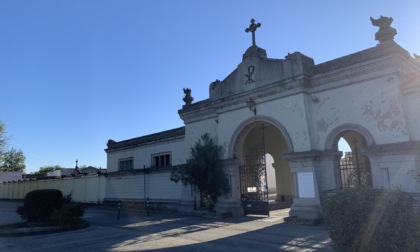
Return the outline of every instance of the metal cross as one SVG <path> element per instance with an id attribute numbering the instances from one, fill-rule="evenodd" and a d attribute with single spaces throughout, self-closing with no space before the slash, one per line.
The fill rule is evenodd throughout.
<path id="1" fill-rule="evenodd" d="M 255 31 L 258 30 L 256 29 L 262 25 L 259 23 L 255 24 L 255 20 L 253 19 L 251 19 L 251 23 L 248 29 L 247 27 L 245 31 L 248 32 L 246 33 L 251 32 L 252 34 L 252 45 L 255 46 L 256 46 L 255 37 Z"/>

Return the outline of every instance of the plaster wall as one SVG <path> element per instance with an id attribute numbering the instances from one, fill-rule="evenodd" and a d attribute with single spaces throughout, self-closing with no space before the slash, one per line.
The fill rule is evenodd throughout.
<path id="1" fill-rule="evenodd" d="M 176 140 L 178 141 L 173 141 L 162 144 L 155 144 L 122 150 L 117 151 L 108 153 L 107 164 L 107 168 L 108 172 L 118 172 L 119 159 L 133 158 L 134 169 L 143 169 L 143 167 L 150 168 L 152 165 L 152 155 L 163 153 L 171 153 L 172 165 L 176 165 L 180 164 L 185 163 L 185 155 L 186 151 L 185 144 L 184 140 Z"/>
<path id="2" fill-rule="evenodd" d="M 170 181 L 170 172 L 160 172 L 156 173 L 146 174 L 145 178 L 143 173 L 141 174 L 127 176 L 113 177 L 107 178 L 106 199 L 141 199 L 149 197 L 150 199 L 173 200 L 179 200 L 181 194 L 182 184 Z M 146 181 L 146 186 L 144 186 L 144 181 Z"/>
<path id="3" fill-rule="evenodd" d="M 311 109 L 312 121 L 314 136 L 314 147 L 321 150 L 325 149 L 325 142 L 327 137 L 334 129 L 343 124 L 356 124 L 366 129 L 373 137 L 375 144 L 384 144 L 388 143 L 410 141 L 409 137 L 408 128 L 405 120 L 403 107 L 400 99 L 401 97 L 396 78 L 383 77 L 349 85 L 314 93 L 318 100 L 316 103 L 312 102 Z"/>
<path id="4" fill-rule="evenodd" d="M 304 97 L 303 93 L 291 96 L 285 97 L 282 99 L 260 102 L 256 100 L 256 115 L 246 107 L 244 108 L 219 114 L 219 121 L 218 134 L 219 144 L 228 148 L 231 141 L 235 141 L 234 137 L 242 127 L 246 126 L 247 122 L 258 121 L 258 120 L 271 122 L 273 124 L 279 124 L 285 129 L 286 133 L 292 142 L 293 151 L 307 151 L 311 149 L 311 144 L 309 140 L 309 133 L 306 119 Z M 225 158 L 229 158 L 227 153 L 225 153 Z"/>
<path id="5" fill-rule="evenodd" d="M 402 100 L 403 98 L 405 113 L 406 111 L 406 117 L 409 130 L 411 139 L 416 141 L 420 141 L 420 118 L 418 113 L 420 106 L 420 80 L 413 80 L 412 83 L 402 85 L 403 93 Z"/>
<path id="6" fill-rule="evenodd" d="M 183 157 L 183 162 L 181 163 L 185 163 L 185 162 L 188 157 L 190 152 L 190 148 L 200 139 L 203 134 L 208 133 L 210 134 L 210 138 L 211 136 L 216 142 L 217 144 L 218 140 L 217 129 L 217 125 L 216 118 L 209 118 L 211 119 L 207 119 L 199 121 L 192 122 L 188 124 L 186 124 L 185 135 L 185 151 L 182 153 Z"/>
<path id="7" fill-rule="evenodd" d="M 379 187 L 391 188 L 396 187 L 400 188 L 405 191 L 412 192 L 420 192 L 420 187 L 418 183 L 412 178 L 410 171 L 414 169 L 419 169 L 418 165 L 420 160 L 420 157 L 409 154 L 400 154 L 396 155 L 391 155 L 376 157 L 375 159 L 377 163 L 376 169 L 372 169 L 373 180 L 374 186 Z"/>
<path id="8" fill-rule="evenodd" d="M 266 55 L 263 57 L 252 55 L 254 56 L 245 57 L 235 70 L 220 83 L 210 87 L 210 100 L 214 100 L 222 98 L 261 87 L 279 80 L 283 80 L 304 74 L 314 63 L 312 59 L 298 52 L 296 52 L 287 56 L 286 59 L 267 59 Z"/>

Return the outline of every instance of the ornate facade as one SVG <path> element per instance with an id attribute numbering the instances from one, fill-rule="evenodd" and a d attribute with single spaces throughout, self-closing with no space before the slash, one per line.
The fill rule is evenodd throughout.
<path id="1" fill-rule="evenodd" d="M 379 187 L 399 186 L 408 192 L 419 193 L 419 186 L 410 175 L 410 170 L 420 171 L 420 120 L 417 111 L 420 107 L 420 63 L 392 39 L 397 32 L 389 26 L 392 20 L 377 19 L 372 19 L 372 24 L 381 27 L 375 38 L 381 43 L 371 48 L 320 64 L 315 64 L 313 59 L 299 52 L 286 55 L 283 60 L 268 58 L 265 50 L 255 45 L 255 30 L 262 25 L 248 28 L 253 34 L 253 45 L 243 54 L 242 61 L 234 71 L 222 81 L 217 80 L 209 84 L 209 99 L 193 102 L 190 89 L 186 94 L 186 103 L 178 112 L 185 125 L 181 128 L 120 142 L 109 141 L 106 151 L 108 156 L 108 169 L 107 200 L 143 201 L 148 196 L 158 205 L 180 211 L 193 211 L 193 191 L 168 179 L 171 167 L 185 163 L 190 147 L 205 133 L 210 133 L 225 150 L 223 158 L 230 185 L 230 192 L 220 197 L 215 209 L 219 212 L 230 212 L 236 215 L 265 212 L 269 197 L 261 185 L 261 181 L 275 181 L 275 200 L 288 202 L 292 205 L 290 215 L 305 219 L 322 218 L 322 203 L 326 194 L 338 188 L 363 184 Z M 342 154 L 337 147 L 340 139 L 346 140 L 353 152 L 350 168 L 346 170 L 340 161 Z M 126 162 L 128 170 L 121 170 L 121 162 Z M 254 168 L 256 173 L 247 173 Z M 274 172 L 266 171 L 274 168 Z"/>

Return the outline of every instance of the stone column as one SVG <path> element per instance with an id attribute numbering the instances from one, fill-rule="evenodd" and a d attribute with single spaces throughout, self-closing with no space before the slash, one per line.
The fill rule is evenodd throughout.
<path id="1" fill-rule="evenodd" d="M 316 175 L 318 182 L 318 186 L 320 194 L 321 199 L 323 199 L 325 193 L 329 191 L 334 189 L 341 188 L 342 183 L 341 181 L 340 160 L 342 156 L 342 152 L 340 151 L 327 150 L 320 152 L 319 164 L 316 168 Z"/>
<path id="2" fill-rule="evenodd" d="M 290 165 L 294 182 L 294 197 L 292 207 L 291 205 L 290 217 L 295 217 L 299 219 L 315 221 L 322 218 L 322 211 L 319 193 L 317 184 L 316 167 L 320 153 L 316 151 L 310 151 L 306 152 L 300 152 L 288 153 L 284 155 L 284 158 L 288 160 Z"/>

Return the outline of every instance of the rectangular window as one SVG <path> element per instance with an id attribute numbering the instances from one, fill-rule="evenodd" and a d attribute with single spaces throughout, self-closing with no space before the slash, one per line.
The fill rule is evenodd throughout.
<path id="1" fill-rule="evenodd" d="M 133 159 L 131 158 L 129 159 L 119 160 L 119 171 L 124 171 L 133 170 Z"/>
<path id="2" fill-rule="evenodd" d="M 153 161 L 153 167 L 166 167 L 171 166 L 171 155 L 168 153 L 164 153 L 166 154 L 162 154 L 154 155 L 152 159 Z"/>

